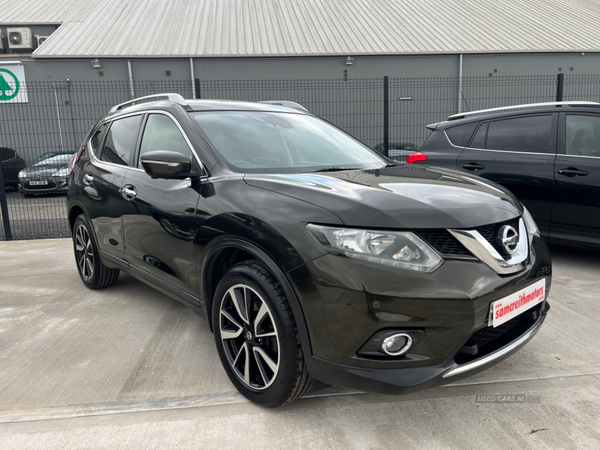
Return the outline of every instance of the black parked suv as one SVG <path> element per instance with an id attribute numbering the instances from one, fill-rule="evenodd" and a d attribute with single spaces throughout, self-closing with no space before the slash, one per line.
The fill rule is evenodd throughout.
<path id="1" fill-rule="evenodd" d="M 242 394 L 263 406 L 279 406 L 300 397 L 316 382 L 381 393 L 403 393 L 452 382 L 493 365 L 519 349 L 539 330 L 546 316 L 551 278 L 550 255 L 531 216 L 508 190 L 472 176 L 445 169 L 398 165 L 292 102 L 256 103 L 208 100 L 185 100 L 177 94 L 165 94 L 117 105 L 93 127 L 71 165 L 68 204 L 76 262 L 83 284 L 93 289 L 114 285 L 121 269 L 194 309 L 207 319 L 228 377 Z"/>
<path id="2" fill-rule="evenodd" d="M 549 241 L 599 247 L 600 240 L 600 104 L 591 102 L 554 102 L 523 105 L 464 113 L 450 116 L 447 121 L 427 126 L 434 131 L 421 148 L 421 158 L 416 158 L 417 163 L 445 167 L 478 175 L 508 188 L 529 210 L 540 228 L 542 236 Z"/>
<path id="3" fill-rule="evenodd" d="M 17 187 L 18 179 L 18 173 L 26 167 L 25 161 L 19 156 L 15 150 L 5 147 L 0 147 L 0 164 L 5 187 L 6 186 Z"/>

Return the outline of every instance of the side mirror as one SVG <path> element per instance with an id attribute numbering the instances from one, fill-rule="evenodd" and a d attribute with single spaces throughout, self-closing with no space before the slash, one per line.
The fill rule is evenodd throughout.
<path id="1" fill-rule="evenodd" d="M 184 179 L 189 177 L 202 179 L 207 176 L 203 173 L 199 174 L 191 171 L 192 165 L 190 159 L 180 153 L 176 152 L 159 150 L 146 153 L 141 156 L 140 161 L 146 173 L 154 179 L 158 178 L 167 179 Z"/>

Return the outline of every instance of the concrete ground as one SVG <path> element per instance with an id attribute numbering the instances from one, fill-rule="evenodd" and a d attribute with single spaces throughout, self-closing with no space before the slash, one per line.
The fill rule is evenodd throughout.
<path id="1" fill-rule="evenodd" d="M 124 274 L 115 287 L 93 292 L 81 284 L 74 263 L 70 240 L 0 241 L 0 449 L 79 449 L 256 448 L 345 448 L 355 449 L 400 448 L 452 449 L 561 448 L 600 448 L 600 284 L 600 254 L 553 247 L 554 280 L 550 296 L 552 308 L 544 326 L 535 338 L 517 354 L 489 370 L 459 383 L 401 397 L 382 396 L 329 388 L 277 410 L 267 410 L 249 403 L 235 391 L 221 366 L 207 324 L 183 306 Z M 527 394 L 525 403 L 478 403 L 477 396 Z"/>

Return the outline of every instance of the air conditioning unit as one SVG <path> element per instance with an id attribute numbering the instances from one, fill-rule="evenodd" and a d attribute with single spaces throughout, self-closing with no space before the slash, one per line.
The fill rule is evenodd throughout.
<path id="1" fill-rule="evenodd" d="M 50 36 L 43 36 L 35 35 L 35 37 L 37 41 L 37 47 L 38 47 L 44 43 L 48 38 Z"/>
<path id="2" fill-rule="evenodd" d="M 32 34 L 30 28 L 7 28 L 7 33 L 9 48 L 14 49 L 32 49 Z"/>

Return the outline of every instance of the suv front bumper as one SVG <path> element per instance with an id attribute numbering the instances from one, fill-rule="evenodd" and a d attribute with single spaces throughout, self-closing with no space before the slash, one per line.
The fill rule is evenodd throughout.
<path id="1" fill-rule="evenodd" d="M 430 274 L 397 270 L 335 255 L 325 255 L 289 273 L 300 296 L 311 341 L 312 353 L 306 355 L 308 369 L 312 378 L 324 383 L 377 393 L 403 393 L 449 383 L 484 370 L 513 354 L 537 333 L 549 308 L 547 300 L 551 285 L 551 262 L 547 247 L 541 239 L 534 237 L 527 267 L 520 273 L 502 277 L 478 261 L 447 261 L 437 270 Z M 518 324 L 482 345 L 475 356 L 465 355 L 463 345 L 472 346 L 471 337 L 499 331 L 488 326 L 490 304 L 529 286 L 542 278 L 546 280 L 545 300 L 516 318 Z M 400 332 L 421 331 L 425 336 L 403 356 L 374 358 L 359 355 L 358 351 L 374 334 L 382 330 L 392 330 Z"/>
<path id="2" fill-rule="evenodd" d="M 500 362 L 515 353 L 534 337 L 541 327 L 545 319 L 549 306 L 544 301 L 545 310 L 535 322 L 520 336 L 511 342 L 484 356 L 462 364 L 457 364 L 454 358 L 459 349 L 443 363 L 435 366 L 429 366 L 409 368 L 385 369 L 364 368 L 337 364 L 314 357 L 307 357 L 306 361 L 309 372 L 312 378 L 324 383 L 361 391 L 382 394 L 405 394 L 454 382 L 478 373 Z"/>

